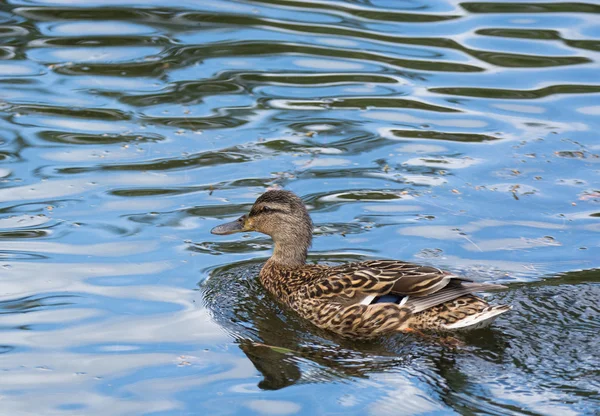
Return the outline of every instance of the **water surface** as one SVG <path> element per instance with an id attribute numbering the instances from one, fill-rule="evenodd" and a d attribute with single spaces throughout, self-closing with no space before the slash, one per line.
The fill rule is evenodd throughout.
<path id="1" fill-rule="evenodd" d="M 600 5 L 596 2 L 530 1 L 526 2 L 256 0 L 163 2 L 156 0 L 112 1 L 10 0 L 0 5 L 0 383 L 0 406 L 2 414 L 119 415 L 239 414 L 276 415 L 351 414 L 437 414 L 592 415 L 600 406 L 600 361 L 596 352 L 600 327 L 600 64 Z M 465 345 L 457 350 L 407 335 L 359 344 L 317 330 L 274 302 L 255 280 L 261 264 L 269 255 L 272 241 L 262 235 L 211 236 L 210 228 L 246 212 L 256 197 L 274 184 L 296 192 L 307 202 L 317 230 L 309 261 L 333 263 L 376 258 L 398 258 L 438 266 L 472 278 L 507 284 L 509 291 L 488 296 L 491 301 L 515 306 L 490 328 L 458 336 Z"/>

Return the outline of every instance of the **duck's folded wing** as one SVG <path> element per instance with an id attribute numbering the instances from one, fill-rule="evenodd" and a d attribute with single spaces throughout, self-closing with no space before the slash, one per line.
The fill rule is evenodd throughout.
<path id="1" fill-rule="evenodd" d="M 440 290 L 428 296 L 420 297 L 408 297 L 404 304 L 404 306 L 412 308 L 413 313 L 417 313 L 441 304 L 458 298 L 465 295 L 480 292 L 506 289 L 506 286 L 487 283 L 483 283 L 467 282 L 458 280 L 452 282 Z"/>
<path id="2" fill-rule="evenodd" d="M 466 294 L 483 291 L 503 289 L 505 286 L 482 283 L 475 283 L 471 281 L 433 267 L 423 266 L 405 262 L 390 260 L 378 260 L 356 263 L 352 263 L 330 269 L 329 277 L 318 283 L 318 292 L 325 296 L 339 296 L 357 303 L 368 304 L 375 302 L 381 297 L 387 295 L 397 295 L 398 303 L 409 306 L 417 312 L 427 309 Z"/>
<path id="3" fill-rule="evenodd" d="M 422 266 L 404 262 L 383 260 L 347 264 L 329 269 L 326 276 L 313 283 L 313 296 L 326 297 L 341 296 L 348 299 L 354 299 L 359 302 L 367 296 L 381 296 L 391 293 L 419 297 L 435 293 L 443 288 L 456 276 L 432 267 Z"/>
<path id="4" fill-rule="evenodd" d="M 425 296 L 437 292 L 448 284 L 450 280 L 458 277 L 449 273 L 433 267 L 427 266 L 423 266 L 411 263 L 393 260 L 376 260 L 350 264 L 355 267 L 354 274 L 365 275 L 369 275 L 375 280 L 392 284 L 390 292 L 404 295 L 417 296 Z"/>

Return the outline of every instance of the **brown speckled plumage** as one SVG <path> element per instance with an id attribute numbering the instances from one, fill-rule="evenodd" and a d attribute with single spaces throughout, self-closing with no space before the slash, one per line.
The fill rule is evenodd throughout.
<path id="1" fill-rule="evenodd" d="M 470 294 L 478 291 L 499 289 L 503 286 L 481 283 L 474 283 L 438 269 L 395 260 L 380 260 L 350 263 L 339 266 L 309 265 L 305 263 L 307 252 L 312 240 L 312 222 L 301 199 L 289 191 L 268 191 L 257 199 L 249 214 L 234 222 L 217 227 L 212 232 L 216 234 L 227 234 L 239 231 L 259 231 L 271 236 L 275 244 L 273 256 L 267 261 L 260 273 L 261 282 L 277 299 L 317 326 L 348 337 L 367 338 L 394 332 L 415 329 L 447 330 L 478 327 L 488 323 L 498 315 L 510 309 L 507 305 L 491 306 L 482 299 Z M 384 295 L 394 295 L 397 300 L 377 302 Z"/>

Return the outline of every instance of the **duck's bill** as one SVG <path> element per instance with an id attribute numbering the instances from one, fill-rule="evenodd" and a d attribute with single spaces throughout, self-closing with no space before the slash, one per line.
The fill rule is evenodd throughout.
<path id="1" fill-rule="evenodd" d="M 244 231 L 245 216 L 243 216 L 238 219 L 234 221 L 222 224 L 215 227 L 211 231 L 211 233 L 217 235 L 226 235 Z"/>

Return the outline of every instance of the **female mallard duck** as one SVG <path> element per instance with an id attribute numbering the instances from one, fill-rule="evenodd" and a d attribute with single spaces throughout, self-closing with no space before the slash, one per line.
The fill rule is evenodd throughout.
<path id="1" fill-rule="evenodd" d="M 394 260 L 377 260 L 351 263 L 340 266 L 312 265 L 306 263 L 307 252 L 312 240 L 313 223 L 301 199 L 289 191 L 269 190 L 257 199 L 249 213 L 232 222 L 220 225 L 210 230 L 213 234 L 224 235 L 240 232 L 256 231 L 269 235 L 273 240 L 275 245 L 273 254 L 260 271 L 260 281 L 277 299 L 317 326 L 348 337 L 367 338 L 395 332 L 418 330 L 452 330 L 481 327 L 487 325 L 500 314 L 511 309 L 508 305 L 492 306 L 472 293 L 506 288 L 499 285 L 472 282 L 436 268 Z"/>

